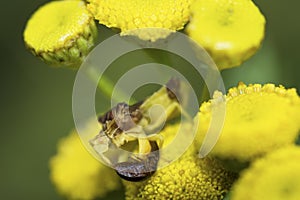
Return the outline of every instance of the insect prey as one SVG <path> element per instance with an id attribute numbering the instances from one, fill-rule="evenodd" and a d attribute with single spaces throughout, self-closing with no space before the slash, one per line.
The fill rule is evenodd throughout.
<path id="1" fill-rule="evenodd" d="M 162 147 L 163 139 L 159 133 L 163 128 L 166 121 L 180 115 L 180 107 L 178 99 L 180 84 L 179 79 L 172 78 L 166 85 L 146 99 L 135 104 L 129 105 L 123 102 L 118 104 L 109 111 L 97 119 L 102 126 L 102 129 L 98 135 L 90 141 L 90 144 L 99 155 L 110 165 L 114 168 L 119 176 L 124 179 L 130 181 L 139 181 L 151 176 L 156 170 L 159 159 L 159 149 Z M 133 141 L 137 141 L 138 146 L 137 149 L 138 153 L 132 154 L 125 160 L 122 158 L 125 156 L 115 155 L 116 159 L 107 156 L 112 149 L 123 147 Z M 153 109 L 154 105 L 159 105 L 162 109 Z"/>

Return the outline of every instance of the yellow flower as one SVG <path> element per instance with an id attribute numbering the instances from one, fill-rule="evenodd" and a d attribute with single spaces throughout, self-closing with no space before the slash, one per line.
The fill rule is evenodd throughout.
<path id="1" fill-rule="evenodd" d="M 193 0 L 121 0 L 88 0 L 88 8 L 99 22 L 107 26 L 121 29 L 121 35 L 138 35 L 141 39 L 153 41 L 157 39 L 166 37 L 170 32 L 182 29 L 189 19 L 190 11 L 190 5 Z M 140 29 L 142 28 L 162 28 L 160 29 Z"/>
<path id="2" fill-rule="evenodd" d="M 63 139 L 59 143 L 58 148 L 58 152 L 55 156 L 51 158 L 50 163 L 50 176 L 52 181 L 55 185 L 60 193 L 65 196 L 69 199 L 85 199 L 89 200 L 98 197 L 102 197 L 106 195 L 109 191 L 117 190 L 120 186 L 120 179 L 116 174 L 114 170 L 102 164 L 91 156 L 82 145 L 77 133 L 74 130 L 69 136 Z"/>
<path id="3" fill-rule="evenodd" d="M 220 70 L 240 65 L 244 61 L 253 55 L 259 47 L 264 36 L 265 26 L 265 19 L 256 6 L 251 0 L 195 0 L 194 4 L 192 4 L 192 17 L 186 29 L 188 35 L 207 50 L 217 65 Z"/>
<path id="4" fill-rule="evenodd" d="M 32 16 L 27 23 L 24 33 L 24 40 L 27 46 L 32 52 L 35 55 L 39 57 L 46 62 L 53 65 L 60 65 L 74 67 L 78 67 L 84 58 L 86 56 L 93 46 L 97 36 L 97 29 L 92 15 L 88 11 L 83 1 L 66 0 L 64 1 L 53 1 L 46 4 L 39 8 Z"/>
<path id="5" fill-rule="evenodd" d="M 192 155 L 188 153 L 170 165 L 157 171 L 154 175 L 145 181 L 136 183 L 132 182 L 123 181 L 126 189 L 125 195 L 127 200 L 146 199 L 144 200 L 164 199 L 164 200 L 168 199 L 193 200 L 193 199 L 197 200 L 222 199 L 228 191 L 235 177 L 233 173 L 230 173 L 224 170 L 219 163 L 209 158 L 201 159 L 197 157 L 196 153 Z"/>
<path id="6" fill-rule="evenodd" d="M 220 137 L 211 153 L 214 156 L 224 159 L 235 159 L 242 162 L 247 162 L 285 145 L 293 144 L 297 138 L 300 127 L 300 99 L 295 89 L 286 89 L 282 86 L 276 87 L 272 84 L 261 85 L 257 84 L 247 86 L 241 82 L 237 87 L 231 88 L 226 96 L 226 115 L 223 128 Z M 217 108 L 218 104 L 212 100 L 202 104 L 200 108 L 199 119 L 199 130 L 197 138 L 198 144 L 199 148 L 205 134 L 210 125 L 212 108 Z"/>
<path id="7" fill-rule="evenodd" d="M 300 148 L 295 146 L 291 146 L 289 147 L 280 149 L 271 153 L 265 157 L 256 161 L 251 167 L 243 172 L 239 180 L 234 184 L 233 191 L 231 198 L 233 200 L 239 200 L 243 199 L 252 200 L 263 200 L 267 199 L 278 200 L 298 200 L 300 196 L 300 152 Z"/>
<path id="8" fill-rule="evenodd" d="M 190 148 L 177 160 L 163 168 L 158 169 L 154 174 L 154 175 L 142 182 L 131 182 L 123 181 L 126 191 L 125 195 L 127 200 L 134 199 L 144 199 L 148 200 L 157 199 L 206 199 L 219 199 L 223 197 L 230 187 L 235 177 L 235 175 L 224 170 L 217 161 L 209 158 L 199 159 L 194 146 L 190 146 Z M 165 129 L 160 133 L 164 138 L 163 146 L 162 149 L 172 144 L 172 153 L 177 154 L 178 149 L 182 148 L 179 143 L 172 143 L 176 134 L 183 134 L 179 141 L 192 139 L 192 132 L 190 132 L 191 124 L 184 124 L 176 123 L 167 125 Z M 169 158 L 168 155 L 163 155 L 162 152 L 159 162 L 165 164 L 164 160 Z M 183 129 L 179 129 L 181 125 Z"/>

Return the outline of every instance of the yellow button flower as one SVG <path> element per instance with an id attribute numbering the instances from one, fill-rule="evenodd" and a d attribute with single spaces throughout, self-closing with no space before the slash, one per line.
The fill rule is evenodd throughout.
<path id="1" fill-rule="evenodd" d="M 203 159 L 199 159 L 196 154 L 193 155 L 187 154 L 182 157 L 170 165 L 157 171 L 154 175 L 145 181 L 136 183 L 132 182 L 123 181 L 126 189 L 125 195 L 127 200 L 135 200 L 137 199 L 144 200 L 165 199 L 179 200 L 222 199 L 228 191 L 235 177 L 235 175 L 226 171 L 214 160 L 207 158 Z"/>
<path id="2" fill-rule="evenodd" d="M 261 85 L 257 84 L 247 86 L 241 82 L 237 87 L 231 88 L 226 96 L 226 115 L 224 125 L 219 139 L 211 154 L 222 159 L 235 159 L 242 162 L 247 162 L 283 146 L 292 144 L 296 141 L 300 127 L 300 98 L 297 94 L 295 89 L 286 89 L 282 86 L 276 87 L 272 84 Z M 199 119 L 198 146 L 200 147 L 202 141 L 210 125 L 211 117 L 211 110 L 219 105 L 212 100 L 202 104 L 200 108 Z"/>
<path id="3" fill-rule="evenodd" d="M 191 145 L 189 149 L 177 160 L 166 166 L 157 170 L 154 175 L 142 182 L 133 182 L 123 181 L 126 190 L 125 194 L 127 200 L 134 200 L 139 199 L 143 200 L 166 199 L 190 199 L 188 200 L 197 199 L 220 199 L 226 194 L 235 178 L 235 174 L 225 171 L 217 161 L 210 158 L 201 159 L 199 158 L 193 145 Z M 164 138 L 162 149 L 172 144 L 173 153 L 177 154 L 176 149 L 183 148 L 177 143 L 173 144 L 172 141 L 175 135 L 184 133 L 183 138 L 179 139 L 182 141 L 188 138 L 192 135 L 190 124 L 182 124 L 177 123 L 173 124 L 168 124 L 162 132 L 160 133 Z M 169 157 L 161 154 L 159 163 L 164 163 L 164 160 Z M 183 129 L 179 132 L 178 132 L 181 125 Z"/>
<path id="4" fill-rule="evenodd" d="M 166 37 L 170 32 L 182 29 L 189 19 L 190 11 L 190 5 L 192 0 L 118 0 L 88 0 L 88 8 L 99 22 L 107 26 L 121 29 L 121 35 L 138 35 L 142 39 L 153 41 L 157 39 Z M 140 28 L 162 28 L 160 29 L 142 29 Z"/>
<path id="5" fill-rule="evenodd" d="M 231 200 L 239 200 L 243 199 L 252 200 L 263 200 L 267 199 L 278 200 L 298 200 L 300 196 L 300 152 L 300 148 L 295 146 L 290 146 L 292 147 L 285 148 L 275 151 L 263 158 L 258 160 L 248 169 L 243 172 L 239 180 L 234 184 Z"/>
<path id="6" fill-rule="evenodd" d="M 92 15 L 87 11 L 84 1 L 68 0 L 63 1 L 53 1 L 46 4 L 39 8 L 32 16 L 27 23 L 24 33 L 24 39 L 27 46 L 32 52 L 35 55 L 41 58 L 46 62 L 53 65 L 58 65 L 76 67 L 80 65 L 85 56 L 86 56 L 93 46 L 97 35 L 97 29 Z"/>
<path id="7" fill-rule="evenodd" d="M 256 6 L 251 0 L 195 0 L 194 4 L 192 4 L 192 17 L 186 29 L 188 35 L 207 50 L 214 60 L 220 70 L 240 65 L 244 61 L 253 55 L 259 47 L 264 36 L 265 26 L 265 19 Z"/>
<path id="8" fill-rule="evenodd" d="M 52 181 L 55 185 L 59 192 L 70 199 L 84 199 L 88 200 L 93 199 L 96 197 L 102 197 L 106 195 L 109 191 L 117 190 L 120 186 L 120 179 L 116 174 L 114 170 L 102 164 L 91 156 L 82 145 L 80 140 L 76 132 L 74 131 L 67 137 L 63 139 L 59 142 L 57 154 L 51 158 L 50 163 L 50 176 Z"/>

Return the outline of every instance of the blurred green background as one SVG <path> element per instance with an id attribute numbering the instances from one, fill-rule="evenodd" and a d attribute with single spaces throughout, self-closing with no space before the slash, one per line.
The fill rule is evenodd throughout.
<path id="1" fill-rule="evenodd" d="M 72 89 L 76 71 L 51 68 L 33 56 L 25 49 L 22 37 L 23 30 L 27 20 L 37 7 L 47 2 L 46 0 L 23 0 L 1 1 L 0 11 L 1 31 L 0 36 L 2 68 L 1 75 L 1 129 L 0 152 L 1 156 L 0 185 L 0 199 L 62 199 L 56 192 L 49 179 L 48 158 L 56 152 L 56 144 L 59 139 L 67 134 L 74 127 L 71 106 Z M 300 15 L 299 11 L 300 1 L 292 0 L 286 1 L 272 0 L 274 1 L 256 0 L 257 4 L 265 15 L 267 20 L 266 38 L 262 47 L 259 52 L 241 67 L 227 70 L 222 73 L 227 88 L 236 85 L 239 80 L 248 83 L 265 83 L 270 82 L 283 85 L 287 87 L 296 87 L 300 91 L 299 69 L 300 58 L 299 54 L 300 38 Z"/>

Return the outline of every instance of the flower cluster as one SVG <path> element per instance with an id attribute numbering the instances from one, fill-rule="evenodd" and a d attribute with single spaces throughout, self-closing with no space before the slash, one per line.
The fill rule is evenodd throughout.
<path id="1" fill-rule="evenodd" d="M 209 0 L 205 1 L 201 0 L 142 0 L 125 0 L 121 1 L 115 0 L 88 0 L 86 6 L 83 1 L 73 0 L 65 0 L 63 1 L 53 1 L 45 5 L 38 9 L 28 22 L 24 32 L 24 39 L 26 44 L 33 54 L 40 57 L 49 64 L 77 67 L 90 50 L 95 43 L 96 31 L 94 19 L 99 21 L 99 23 L 111 28 L 119 29 L 122 35 L 135 35 L 144 40 L 154 41 L 158 39 L 167 37 L 170 33 L 178 30 L 182 30 L 189 36 L 206 49 L 212 57 L 220 69 L 230 68 L 239 65 L 254 54 L 260 46 L 262 40 L 264 36 L 265 19 L 256 6 L 251 0 Z"/>
<path id="2" fill-rule="evenodd" d="M 58 192 L 69 199 L 92 199 L 104 197 L 108 192 L 119 190 L 123 183 L 126 199 L 219 199 L 230 198 L 234 200 L 245 199 L 299 199 L 300 182 L 299 165 L 297 161 L 300 156 L 300 151 L 296 144 L 299 139 L 300 123 L 300 98 L 295 88 L 287 89 L 282 85 L 266 84 L 245 84 L 240 82 L 236 87 L 231 88 L 226 95 L 216 91 L 214 98 L 202 103 L 196 116 L 198 128 L 194 141 L 180 158 L 165 167 L 164 162 L 169 162 L 167 154 L 161 154 L 156 172 L 146 180 L 135 182 L 122 181 L 113 170 L 94 159 L 82 145 L 75 131 L 59 142 L 57 153 L 50 160 L 50 177 Z M 66 66 L 77 69 L 96 43 L 98 31 L 95 21 L 119 32 L 121 36 L 132 35 L 151 42 L 164 39 L 176 31 L 181 31 L 191 38 L 209 53 L 220 70 L 237 66 L 249 58 L 259 49 L 265 33 L 265 19 L 257 6 L 250 0 L 89 0 L 60 0 L 47 3 L 39 8 L 28 21 L 24 31 L 24 43 L 33 54 L 51 65 Z M 212 124 L 213 110 L 217 110 L 221 105 L 218 100 L 220 96 L 225 99 L 226 116 L 220 137 L 208 158 L 199 158 L 197 151 L 203 143 L 207 131 Z M 159 148 L 172 147 L 175 153 L 182 148 L 180 143 L 172 143 L 180 126 L 175 120 L 166 125 L 160 133 L 164 141 Z M 91 127 L 87 124 L 88 135 L 94 136 L 99 133 L 100 127 Z M 185 139 L 192 137 L 189 124 L 185 124 L 183 130 Z"/>
<path id="3" fill-rule="evenodd" d="M 159 196 L 164 199 L 223 199 L 234 183 L 233 199 L 240 199 L 248 195 L 248 187 L 257 181 L 257 174 L 261 173 L 260 180 L 262 185 L 257 185 L 257 193 L 265 194 L 263 188 L 270 185 L 267 181 L 276 174 L 278 181 L 278 188 L 267 187 L 270 192 L 274 190 L 278 198 L 286 194 L 280 191 L 282 187 L 287 187 L 290 179 L 284 179 L 287 175 L 297 175 L 297 159 L 290 159 L 291 157 L 296 158 L 300 156 L 299 147 L 290 147 L 295 144 L 300 128 L 300 118 L 298 114 L 300 110 L 300 98 L 294 89 L 286 89 L 281 86 L 277 87 L 272 84 L 261 85 L 257 84 L 247 86 L 241 82 L 237 87 L 231 88 L 226 96 L 226 117 L 223 131 L 217 144 L 209 157 L 202 159 L 198 157 L 197 153 L 210 122 L 213 107 L 220 106 L 212 99 L 202 104 L 198 115 L 200 124 L 194 144 L 178 160 L 159 170 L 151 177 L 144 181 L 135 183 L 123 181 L 126 192 L 126 199 L 155 199 Z M 71 135 L 70 138 L 60 143 L 58 153 L 51 161 L 52 179 L 62 193 L 71 197 L 81 198 L 101 196 L 106 192 L 118 188 L 118 183 L 116 175 L 112 174 L 112 170 L 105 167 L 95 161 L 84 151 L 75 135 Z M 174 123 L 167 126 L 160 134 L 165 138 L 164 146 L 170 145 L 179 128 L 179 124 Z M 236 182 L 237 173 L 235 169 L 248 167 L 250 163 L 251 167 L 241 174 L 241 178 Z M 65 172 L 73 163 L 77 163 L 71 174 Z M 189 126 L 185 126 L 184 131 L 188 138 Z M 291 188 L 290 194 L 295 195 L 297 188 Z M 107 187 L 100 186 L 102 180 Z M 276 107 L 277 115 L 273 112 L 274 106 Z M 246 161 L 248 165 L 238 166 Z M 293 174 L 288 169 L 295 169 Z M 278 147 L 284 149 L 277 152 Z M 258 199 L 253 193 L 253 199 Z M 91 133 L 97 132 L 89 129 Z M 88 186 L 83 188 L 81 184 Z M 270 171 L 270 175 L 265 173 Z"/>

